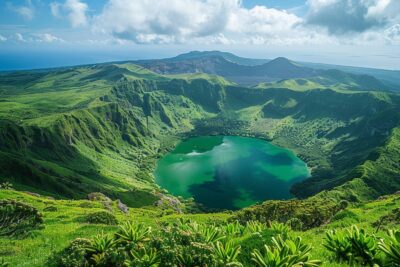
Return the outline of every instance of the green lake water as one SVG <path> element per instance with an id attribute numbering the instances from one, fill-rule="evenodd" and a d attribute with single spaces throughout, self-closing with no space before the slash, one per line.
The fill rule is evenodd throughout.
<path id="1" fill-rule="evenodd" d="M 259 202 L 269 199 L 288 199 L 292 197 L 289 191 L 291 186 L 295 183 L 305 179 L 311 175 L 305 163 L 289 150 L 274 145 L 261 139 L 232 136 L 206 136 L 191 138 L 180 143 L 173 151 L 167 154 L 159 160 L 155 171 L 156 183 L 166 189 L 173 195 L 194 198 L 196 202 L 201 203 L 208 208 L 227 209 L 235 210 Z"/>

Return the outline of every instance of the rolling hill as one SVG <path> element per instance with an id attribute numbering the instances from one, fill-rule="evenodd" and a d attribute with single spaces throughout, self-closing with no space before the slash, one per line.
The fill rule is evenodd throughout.
<path id="1" fill-rule="evenodd" d="M 92 191 L 104 191 L 134 205 L 139 196 L 146 195 L 150 202 L 155 198 L 157 190 L 151 173 L 157 158 L 185 135 L 229 134 L 258 136 L 294 150 L 312 167 L 312 178 L 294 187 L 292 192 L 299 197 L 306 197 L 352 180 L 369 158 L 382 152 L 378 152 L 394 134 L 394 130 L 399 124 L 399 95 L 366 91 L 364 84 L 373 86 L 376 80 L 335 71 L 324 71 L 323 79 L 303 77 L 314 71 L 297 65 L 282 57 L 260 66 L 272 76 L 279 76 L 292 70 L 304 78 L 278 82 L 266 88 L 249 88 L 237 86 L 218 76 L 203 74 L 187 74 L 161 75 L 131 63 L 82 66 L 44 72 L 40 71 L 17 72 L 0 76 L 1 100 L 1 176 L 13 182 L 18 187 L 64 197 L 81 197 Z M 399 187 L 395 179 L 396 171 L 387 178 L 392 187 L 379 188 L 373 196 L 394 191 Z M 301 88 L 298 84 L 305 80 L 315 83 Z M 355 197 L 363 199 L 363 193 L 354 192 Z M 217 58 L 218 62 L 227 63 L 225 59 Z M 137 188 L 139 193 L 131 188 Z"/>
<path id="2" fill-rule="evenodd" d="M 313 255 L 324 260 L 326 266 L 331 266 L 321 244 L 325 230 L 356 224 L 384 235 L 381 228 L 398 225 L 396 214 L 399 204 L 397 192 L 400 188 L 400 95 L 389 90 L 383 82 L 371 76 L 347 73 L 339 70 L 323 70 L 306 67 L 284 58 L 263 62 L 238 58 L 229 54 L 195 52 L 169 59 L 135 62 L 106 63 L 46 70 L 0 73 L 0 197 L 4 207 L 25 208 L 31 212 L 44 212 L 45 229 L 35 228 L 30 238 L 10 242 L 10 237 L 0 235 L 0 255 L 17 264 L 28 263 L 32 266 L 43 266 L 67 246 L 66 242 L 78 237 L 90 236 L 101 230 L 111 234 L 118 229 L 113 225 L 104 226 L 104 221 L 113 223 L 136 220 L 158 228 L 151 245 L 167 244 L 161 239 L 176 227 L 190 223 L 184 220 L 191 219 L 208 227 L 226 227 L 227 236 L 232 236 L 242 248 L 241 261 L 249 264 L 251 251 L 262 243 L 269 242 L 286 224 L 296 229 L 295 233 L 317 248 Z M 156 184 L 153 173 L 158 159 L 176 146 L 179 141 L 189 137 L 204 135 L 237 135 L 261 138 L 294 151 L 310 168 L 312 176 L 290 188 L 295 199 L 268 201 L 237 211 L 219 211 L 212 214 L 193 200 L 174 196 Z M 232 234 L 233 229 L 240 228 L 239 222 L 258 233 Z M 284 224 L 266 226 L 269 219 Z M 194 243 L 195 248 L 204 249 L 204 243 Z M 96 198 L 84 201 L 95 192 Z M 253 224 L 253 220 L 261 221 L 263 225 Z M 1 212 L 9 212 L 10 208 L 3 208 Z M 164 252 L 171 248 L 157 249 Z M 37 255 L 37 259 L 32 259 L 30 255 Z M 333 266 L 346 266 L 340 263 Z"/>
<path id="3" fill-rule="evenodd" d="M 283 80 L 300 78 L 301 79 L 308 79 L 312 82 L 317 84 L 309 85 L 314 88 L 319 85 L 319 88 L 334 87 L 336 83 L 341 89 L 360 90 L 381 90 L 385 91 L 397 89 L 391 84 L 385 84 L 369 74 L 355 74 L 349 73 L 336 69 L 323 69 L 311 68 L 302 63 L 297 63 L 283 57 L 279 57 L 272 60 L 261 60 L 244 58 L 238 57 L 232 54 L 217 51 L 201 52 L 195 51 L 189 53 L 180 55 L 176 57 L 158 60 L 148 60 L 132 62 L 160 74 L 199 73 L 205 73 L 218 75 L 223 77 L 228 80 L 244 86 L 255 86 L 260 83 L 264 84 L 268 83 L 267 87 L 275 86 L 280 86 L 279 81 Z"/>

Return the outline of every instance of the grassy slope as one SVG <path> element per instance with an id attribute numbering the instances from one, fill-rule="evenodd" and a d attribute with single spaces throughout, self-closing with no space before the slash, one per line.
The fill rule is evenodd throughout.
<path id="1" fill-rule="evenodd" d="M 228 134 L 251 135 L 268 139 L 275 143 L 292 149 L 307 162 L 313 173 L 313 178 L 294 188 L 294 193 L 301 197 L 312 195 L 324 189 L 330 189 L 356 177 L 350 172 L 377 153 L 378 149 L 389 139 L 391 130 L 399 124 L 399 96 L 385 93 L 323 89 L 298 91 L 290 89 L 250 89 L 230 85 L 223 78 L 201 74 L 187 74 L 175 76 L 161 76 L 136 65 L 127 64 L 102 64 L 44 72 L 21 72 L 0 76 L 0 118 L 5 122 L 0 125 L 2 169 L 3 179 L 10 179 L 19 188 L 30 190 L 46 190 L 56 196 L 81 198 L 90 191 L 103 191 L 125 200 L 134 206 L 150 203 L 140 201 L 130 189 L 134 188 L 146 191 L 150 202 L 155 189 L 151 172 L 157 158 L 179 140 L 181 134 L 189 132 L 195 127 L 193 134 Z M 396 168 L 387 178 L 396 175 Z M 377 190 L 383 193 L 389 191 Z"/>
<path id="2" fill-rule="evenodd" d="M 1 94 L 0 117 L 1 153 L 2 179 L 10 180 L 19 188 L 27 190 L 50 193 L 56 196 L 82 198 L 90 191 L 103 191 L 120 198 L 134 206 L 144 205 L 154 201 L 153 191 L 156 189 L 152 180 L 151 171 L 157 156 L 176 142 L 175 132 L 192 128 L 190 120 L 206 114 L 204 110 L 183 96 L 166 94 L 152 89 L 155 85 L 144 80 L 169 82 L 173 79 L 157 75 L 141 67 L 130 64 L 113 64 L 111 65 L 98 65 L 53 71 L 48 73 L 18 73 L 0 77 Z M 144 191 L 149 197 L 137 196 L 131 191 L 132 187 Z M 159 139 L 154 136 L 164 136 Z"/>
<path id="3" fill-rule="evenodd" d="M 0 199 L 15 199 L 29 204 L 44 212 L 44 229 L 36 230 L 28 238 L 20 240 L 14 239 L 0 238 L 0 256 L 5 258 L 13 266 L 42 266 L 53 251 L 58 251 L 65 247 L 72 239 L 85 237 L 89 238 L 102 232 L 107 233 L 115 232 L 116 226 L 95 225 L 82 222 L 82 216 L 97 211 L 104 210 L 104 206 L 99 202 L 84 200 L 52 200 L 45 197 L 32 196 L 25 193 L 9 190 L 0 190 Z M 312 257 L 325 261 L 324 266 L 345 266 L 347 265 L 329 263 L 330 256 L 323 247 L 321 241 L 326 230 L 343 228 L 355 224 L 366 229 L 371 233 L 376 231 L 372 224 L 381 218 L 379 217 L 389 214 L 394 208 L 400 208 L 400 198 L 397 194 L 382 199 L 350 207 L 336 215 L 329 224 L 303 232 L 296 232 L 292 234 L 302 236 L 304 241 L 313 245 Z M 131 220 L 144 223 L 151 226 L 156 226 L 156 223 L 168 221 L 172 222 L 180 218 L 189 218 L 202 223 L 206 223 L 218 221 L 224 221 L 230 218 L 230 213 L 196 214 L 191 215 L 179 214 L 163 215 L 162 210 L 154 207 L 137 208 L 131 209 L 128 214 L 121 213 L 114 204 L 111 211 L 120 222 Z M 396 227 L 384 224 L 378 232 L 377 236 L 385 236 L 385 229 Z M 57 207 L 57 211 L 47 212 L 42 210 L 49 206 Z"/>
<path id="4" fill-rule="evenodd" d="M 72 240 L 79 237 L 91 237 L 100 233 L 115 232 L 118 226 L 111 226 L 96 224 L 89 224 L 81 221 L 85 215 L 98 211 L 105 210 L 104 206 L 100 202 L 96 202 L 87 200 L 53 200 L 46 197 L 37 197 L 21 192 L 10 190 L 0 190 L 0 199 L 14 199 L 32 205 L 44 214 L 44 229 L 34 231 L 31 236 L 25 239 L 16 239 L 0 238 L 0 257 L 4 257 L 13 266 L 43 266 L 46 259 L 50 256 L 51 252 L 60 250 L 68 244 Z M 119 222 L 129 221 L 142 222 L 151 226 L 156 226 L 156 223 L 166 221 L 173 221 L 181 217 L 193 219 L 200 222 L 208 222 L 228 219 L 229 215 L 224 213 L 213 214 L 211 221 L 208 215 L 203 214 L 185 215 L 177 215 L 175 214 L 163 216 L 163 211 L 158 208 L 150 206 L 143 208 L 130 208 L 129 213 L 125 214 L 118 210 L 114 201 L 111 212 L 116 216 Z M 57 211 L 51 212 L 43 211 L 44 208 L 50 206 L 56 207 Z"/>
<path id="5" fill-rule="evenodd" d="M 174 215 L 161 217 L 162 211 L 151 206 L 158 197 L 160 191 L 154 184 L 151 172 L 157 158 L 170 148 L 185 134 L 232 134 L 257 136 L 292 149 L 309 164 L 313 172 L 313 178 L 293 188 L 297 196 L 306 196 L 341 185 L 333 190 L 320 193 L 316 199 L 343 198 L 365 201 L 399 189 L 398 179 L 399 171 L 399 97 L 393 94 L 334 90 L 305 90 L 301 92 L 289 89 L 252 89 L 233 86 L 214 76 L 199 75 L 161 76 L 131 64 L 105 64 L 40 73 L 23 72 L 0 77 L 0 163 L 2 180 L 10 180 L 20 189 L 66 198 L 84 198 L 88 192 L 101 191 L 134 207 L 127 217 L 114 210 L 120 221 L 133 218 L 151 224 L 157 219 L 166 220 L 189 216 L 204 222 L 210 218 L 227 219 L 227 214 Z M 0 240 L 4 245 L 0 255 L 11 255 L 7 259 L 16 265 L 41 266 L 52 250 L 60 250 L 70 240 L 76 237 L 91 236 L 102 230 L 111 231 L 115 227 L 94 226 L 79 222 L 77 218 L 92 210 L 102 209 L 101 204 L 87 209 L 88 201 L 50 200 L 3 189 L 0 193 L 0 198 L 20 199 L 42 209 L 47 205 L 59 206 L 58 212 L 45 212 L 45 229 L 36 231 L 34 237 L 23 240 Z M 393 197 L 388 200 L 378 201 L 351 208 L 337 220 L 327 225 L 299 234 L 316 247 L 315 254 L 319 259 L 328 259 L 321 247 L 322 229 L 357 223 L 371 229 L 370 223 L 393 207 L 399 207 L 399 201 Z"/>
<path id="6" fill-rule="evenodd" d="M 331 69 L 333 70 L 320 70 L 316 76 L 306 78 L 288 79 L 272 82 L 266 82 L 258 84 L 255 88 L 261 89 L 272 88 L 287 88 L 292 90 L 301 91 L 316 89 L 331 89 L 346 93 L 347 90 L 356 91 L 388 91 L 391 89 L 372 76 L 366 75 L 358 75 L 347 73 L 337 70 Z"/>

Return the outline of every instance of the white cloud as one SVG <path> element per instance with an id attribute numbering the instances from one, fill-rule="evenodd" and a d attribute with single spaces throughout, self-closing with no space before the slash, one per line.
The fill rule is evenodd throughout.
<path id="1" fill-rule="evenodd" d="M 400 0 L 308 0 L 309 12 L 306 19 L 307 23 L 324 27 L 334 34 L 345 34 L 351 32 L 362 32 L 376 28 L 381 28 L 388 24 L 399 22 L 400 16 Z"/>
<path id="2" fill-rule="evenodd" d="M 42 42 L 46 43 L 59 42 L 64 42 L 64 40 L 60 38 L 49 33 L 39 33 L 35 34 L 32 34 L 32 36 L 31 40 L 35 42 Z"/>
<path id="3" fill-rule="evenodd" d="M 73 27 L 90 25 L 93 32 L 88 34 L 96 44 L 103 39 L 107 43 L 130 44 L 134 43 L 145 44 L 243 44 L 294 45 L 377 44 L 393 44 L 398 43 L 398 35 L 394 26 L 399 24 L 400 0 L 308 0 L 304 7 L 309 9 L 308 15 L 302 17 L 293 13 L 293 11 L 259 6 L 248 8 L 244 7 L 241 0 L 171 0 L 167 1 L 153 0 L 108 0 L 99 14 L 91 17 L 86 16 L 89 8 L 83 0 L 61 0 L 50 4 L 51 13 L 55 17 L 68 19 Z M 42 34 L 31 34 L 23 41 L 42 42 L 54 42 L 63 40 L 53 35 L 40 33 Z"/>
<path id="4" fill-rule="evenodd" d="M 34 6 L 31 1 L 32 0 L 27 0 L 25 5 L 18 6 L 14 6 L 12 3 L 8 3 L 8 5 L 9 9 L 10 9 L 18 14 L 22 17 L 27 20 L 31 20 L 34 18 L 35 14 L 35 10 Z"/>
<path id="5" fill-rule="evenodd" d="M 118 0 L 110 0 L 106 5 L 102 13 L 95 18 L 95 28 L 100 31 L 109 33 L 120 39 L 124 39 L 133 40 L 140 43 L 155 42 L 163 43 L 168 42 L 182 42 L 189 38 L 203 37 L 221 33 L 226 27 L 232 12 L 239 7 L 239 0 L 176 0 L 164 1 L 154 0 L 140 1 Z"/>
<path id="6" fill-rule="evenodd" d="M 238 8 L 230 15 L 230 20 L 228 25 L 227 30 L 234 32 L 252 34 L 268 34 L 281 32 L 285 32 L 290 30 L 302 21 L 301 18 L 293 14 L 291 14 L 283 10 L 279 10 L 262 6 L 256 6 L 252 9 Z"/>
<path id="7" fill-rule="evenodd" d="M 396 24 L 388 28 L 384 31 L 384 36 L 386 40 L 390 43 L 398 45 L 400 45 L 400 24 Z"/>
<path id="8" fill-rule="evenodd" d="M 52 15 L 59 18 L 63 17 L 67 17 L 73 28 L 74 27 L 85 26 L 88 24 L 88 20 L 86 15 L 87 9 L 88 11 L 88 6 L 86 3 L 82 2 L 79 0 L 66 0 L 64 3 L 54 2 L 50 4 L 50 7 Z"/>
<path id="9" fill-rule="evenodd" d="M 52 34 L 48 33 L 28 33 L 22 34 L 18 32 L 17 32 L 7 38 L 1 35 L 0 36 L 0 42 L 2 41 L 22 43 L 48 43 L 61 42 L 65 42 L 64 40 Z"/>
<path id="10" fill-rule="evenodd" d="M 55 17 L 60 18 L 61 16 L 61 12 L 60 8 L 61 9 L 63 5 L 57 2 L 52 2 L 51 4 L 50 2 L 50 7 L 52 15 Z"/>
<path id="11" fill-rule="evenodd" d="M 13 39 L 19 42 L 26 42 L 26 41 L 21 33 L 15 33 L 13 37 Z"/>
<path id="12" fill-rule="evenodd" d="M 308 30 L 301 26 L 303 19 L 289 12 L 263 6 L 256 6 L 250 9 L 244 8 L 239 0 L 173 0 L 169 1 L 143 0 L 132 1 L 128 0 L 110 0 L 105 6 L 102 13 L 94 18 L 94 31 L 109 34 L 117 39 L 130 40 L 137 43 L 186 43 L 190 42 L 227 44 L 240 43 L 271 43 L 279 36 L 279 43 L 284 43 L 289 38 L 292 42 L 296 42 L 303 38 Z M 312 38 L 318 38 L 316 34 L 311 34 Z"/>

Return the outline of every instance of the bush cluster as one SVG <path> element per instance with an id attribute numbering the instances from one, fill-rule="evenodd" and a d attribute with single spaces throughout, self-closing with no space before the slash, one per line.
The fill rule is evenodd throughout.
<path id="1" fill-rule="evenodd" d="M 8 267 L 9 265 L 9 263 L 5 261 L 5 260 L 0 258 L 0 267 Z"/>
<path id="2" fill-rule="evenodd" d="M 42 214 L 35 208 L 27 204 L 13 200 L 0 200 L 0 236 L 13 237 L 23 237 L 27 234 L 32 230 L 40 227 L 43 222 Z"/>
<path id="3" fill-rule="evenodd" d="M 280 224 L 267 225 L 259 222 L 249 222 L 244 225 L 235 222 L 218 225 L 214 224 L 201 224 L 188 220 L 180 220 L 174 223 L 164 223 L 159 226 L 157 232 L 142 224 L 129 223 L 122 224 L 114 235 L 99 235 L 90 240 L 77 239 L 62 251 L 53 255 L 48 261 L 48 265 L 59 266 L 187 266 L 282 266 L 286 267 L 295 266 L 320 266 L 320 261 L 310 259 L 311 246 L 303 244 L 300 238 L 292 239 L 288 234 L 290 230 L 286 225 Z M 265 252 L 253 248 L 249 253 L 247 249 L 242 250 L 241 244 L 242 239 L 250 239 L 250 243 L 256 240 L 265 245 Z M 266 232 L 277 235 L 269 245 L 270 238 L 267 240 L 263 238 Z"/>
<path id="4" fill-rule="evenodd" d="M 393 231 L 389 230 L 389 236 L 388 240 L 378 239 L 375 235 L 366 233 L 365 229 L 360 229 L 356 226 L 353 226 L 343 231 L 330 230 L 326 234 L 324 245 L 329 251 L 333 253 L 336 260 L 340 262 L 345 262 L 352 266 L 400 266 L 400 231 Z"/>
<path id="5" fill-rule="evenodd" d="M 92 213 L 91 213 L 85 216 L 85 222 L 87 222 L 93 224 L 100 224 L 113 225 L 117 225 L 118 223 L 118 221 L 116 217 L 111 213 L 107 211 L 100 211 Z"/>

